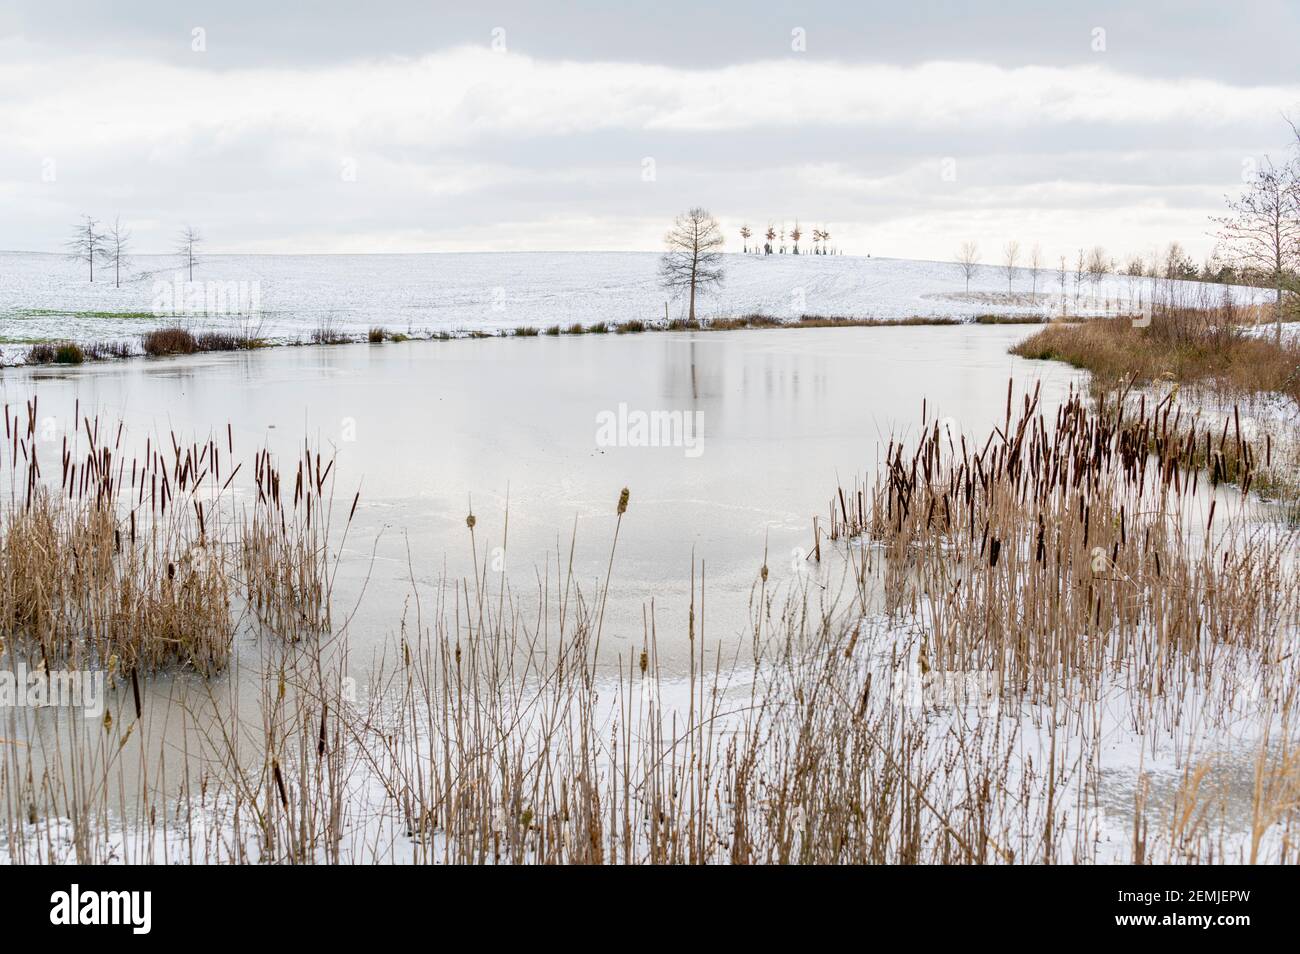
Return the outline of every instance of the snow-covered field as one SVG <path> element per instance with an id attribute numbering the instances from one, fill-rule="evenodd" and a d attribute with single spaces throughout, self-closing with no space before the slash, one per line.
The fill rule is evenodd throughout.
<path id="1" fill-rule="evenodd" d="M 650 252 L 472 253 L 409 255 L 205 255 L 190 285 L 172 256 L 136 256 L 120 288 L 114 286 L 111 270 L 101 265 L 91 285 L 84 265 L 57 254 L 0 252 L 0 357 L 6 364 L 20 359 L 31 343 L 54 340 L 96 341 L 133 340 L 147 328 L 179 321 L 197 329 L 240 329 L 279 342 L 306 340 L 324 324 L 342 334 L 360 335 L 373 325 L 410 334 L 664 318 L 666 296 L 657 279 L 658 255 Z M 1009 293 L 1006 268 L 982 266 L 967 291 L 957 264 L 848 256 L 752 256 L 727 254 L 725 285 L 699 302 L 697 313 L 704 318 L 759 313 L 786 319 L 809 315 L 893 318 L 944 316 L 968 319 L 982 313 L 1059 313 L 1062 283 L 1056 269 L 1043 269 L 1035 283 L 1027 268 L 1017 270 Z M 1065 296 L 1070 314 L 1128 313 L 1154 294 L 1195 299 L 1207 286 L 1107 276 L 1093 286 L 1085 278 L 1077 298 L 1073 273 L 1066 276 Z M 684 315 L 685 301 L 668 299 L 670 317 Z M 1262 294 L 1252 289 L 1238 289 L 1233 296 L 1242 303 Z"/>

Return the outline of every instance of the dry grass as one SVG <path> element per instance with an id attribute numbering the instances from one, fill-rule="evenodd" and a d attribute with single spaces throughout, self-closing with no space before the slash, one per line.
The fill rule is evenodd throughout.
<path id="1" fill-rule="evenodd" d="M 142 335 L 142 348 L 145 354 L 151 356 L 161 356 L 196 353 L 199 349 L 194 335 L 183 327 L 170 327 L 152 330 Z"/>
<path id="2" fill-rule="evenodd" d="M 319 319 L 317 326 L 311 331 L 311 342 L 320 345 L 331 345 L 351 343 L 352 339 L 346 334 L 339 330 L 337 318 L 327 315 Z"/>
<path id="3" fill-rule="evenodd" d="M 47 343 L 41 343 L 34 345 L 29 349 L 26 359 L 28 364 L 48 364 L 77 365 L 83 363 L 87 356 L 85 351 L 79 344 L 69 342 L 55 344 Z"/>
<path id="4" fill-rule="evenodd" d="M 93 342 L 83 346 L 86 358 L 90 360 L 105 360 L 122 359 L 133 357 L 135 352 L 127 341 L 110 341 L 108 342 Z"/>
<path id="5" fill-rule="evenodd" d="M 1083 396 L 1073 395 L 1050 422 L 1038 414 L 1036 394 L 1013 419 L 1009 389 L 1007 425 L 977 449 L 933 423 L 911 455 L 891 444 L 885 472 L 872 493 L 839 494 L 831 516 L 831 538 L 866 533 L 883 544 L 891 572 L 891 606 L 907 600 L 918 573 L 930 594 L 942 592 L 943 629 L 927 647 L 931 666 L 948 669 L 992 666 L 1005 684 L 1036 686 L 1051 674 L 1096 674 L 1112 656 L 1127 657 L 1133 642 L 1155 634 L 1158 648 L 1182 651 L 1227 642 L 1276 652 L 1277 620 L 1295 623 L 1296 580 L 1287 581 L 1287 557 L 1295 543 L 1290 534 L 1251 533 L 1239 525 L 1215 526 L 1217 504 L 1209 507 L 1206 526 L 1188 526 L 1188 502 L 1224 480 L 1249 488 L 1260 451 L 1236 435 L 1181 425 L 1166 403 L 1121 414 L 1088 409 Z M 1145 659 L 1161 668 L 1143 681 L 1150 686 L 1176 686 L 1181 653 L 1161 651 Z M 1202 479 L 1207 450 L 1214 471 Z"/>
<path id="6" fill-rule="evenodd" d="M 250 610 L 264 629 L 288 639 L 328 624 L 328 611 L 320 608 L 327 585 L 322 537 L 329 513 L 319 497 L 332 467 L 304 449 L 293 497 L 287 505 L 280 497 L 281 474 L 264 452 L 254 458 L 258 497 L 249 507 L 237 507 L 227 490 L 242 466 L 233 459 L 233 444 L 212 439 L 186 445 L 170 434 L 170 447 L 150 439 L 141 454 L 129 457 L 122 446 L 124 428 L 105 426 L 96 418 L 84 418 L 53 457 L 54 473 L 43 470 L 44 442 L 35 400 L 20 414 L 5 412 L 6 447 L 11 497 L 0 513 L 0 644 L 35 656 L 44 666 L 106 667 L 125 672 L 152 672 L 176 666 L 211 675 L 226 666 L 234 633 Z"/>
<path id="7" fill-rule="evenodd" d="M 1295 537 L 1245 519 L 1214 492 L 1165 405 L 1123 416 L 1091 410 L 1077 397 L 1049 416 L 1027 397 L 1015 412 L 1009 393 L 1006 422 L 976 446 L 926 420 L 916 446 L 891 445 L 875 485 L 835 495 L 830 527 L 843 568 L 843 590 L 828 576 L 778 593 L 765 563 L 755 568 L 747 639 L 722 642 L 705 625 L 703 571 L 693 573 L 689 609 L 670 627 L 647 606 L 642 633 L 616 648 L 601 643 L 628 493 L 619 497 L 605 580 L 585 589 L 562 550 L 521 590 L 489 582 L 489 549 L 466 520 L 474 578 L 439 581 L 430 599 L 417 588 L 364 697 L 348 694 L 346 629 L 329 618 L 328 550 L 329 470 L 305 451 L 291 492 L 263 457 L 253 476 L 264 521 L 243 539 L 266 586 L 250 593 L 283 609 L 257 615 L 288 638 L 263 639 L 249 706 L 212 691 L 195 706 L 159 699 L 142 711 L 123 698 L 110 729 L 70 718 L 41 734 L 40 715 L 15 711 L 4 735 L 42 744 L 0 747 L 0 849 L 24 860 L 260 862 L 653 863 L 993 863 L 1107 860 L 1156 861 L 1296 861 L 1300 762 L 1288 741 L 1295 730 L 1300 584 L 1293 571 Z M 1132 733 L 1142 750 L 1173 733 L 1189 768 L 1170 794 L 1140 776 L 1117 841 L 1105 842 L 1104 757 L 1118 733 Z M 1196 735 L 1247 717 L 1260 720 L 1246 829 L 1235 834 L 1222 779 L 1179 727 L 1194 723 Z M 951 672 L 988 676 L 998 708 L 900 691 L 899 675 L 915 671 L 926 688 Z M 284 514 L 307 512 L 298 533 L 265 541 Z M 1258 452 L 1245 441 L 1233 454 L 1245 485 Z M 164 738 L 166 723 L 186 724 L 184 761 Z M 685 650 L 679 666 L 665 664 L 664 639 Z"/>
<path id="8" fill-rule="evenodd" d="M 189 355 L 199 353 L 250 350 L 261 346 L 261 342 L 256 338 L 234 332 L 210 331 L 195 333 L 179 325 L 147 331 L 141 338 L 141 347 L 145 355 L 156 357 L 175 355 Z"/>
<path id="9" fill-rule="evenodd" d="M 1224 392 L 1243 393 L 1277 392 L 1300 402 L 1300 346 L 1279 346 L 1270 338 L 1244 334 L 1236 309 L 1182 309 L 1157 311 L 1148 327 L 1135 327 L 1128 319 L 1096 320 L 1074 325 L 1052 324 L 1013 348 L 1013 353 L 1025 358 L 1063 361 L 1092 372 L 1103 387 L 1112 387 L 1120 381 L 1142 384 L 1163 380 L 1208 385 Z"/>
<path id="10" fill-rule="evenodd" d="M 1046 319 L 1040 315 L 1032 314 L 980 314 L 975 317 L 974 321 L 978 324 L 1046 324 Z"/>

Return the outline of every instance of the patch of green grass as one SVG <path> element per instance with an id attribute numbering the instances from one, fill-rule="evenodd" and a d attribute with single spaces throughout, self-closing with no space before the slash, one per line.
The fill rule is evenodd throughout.
<path id="1" fill-rule="evenodd" d="M 90 310 L 84 311 L 52 309 L 18 309 L 13 312 L 14 317 L 23 318 L 59 317 L 107 320 L 157 320 L 160 316 L 152 312 L 127 311 L 123 312 Z"/>
<path id="2" fill-rule="evenodd" d="M 85 353 L 76 343 L 65 343 L 56 347 L 53 360 L 55 364 L 78 365 L 85 361 Z"/>

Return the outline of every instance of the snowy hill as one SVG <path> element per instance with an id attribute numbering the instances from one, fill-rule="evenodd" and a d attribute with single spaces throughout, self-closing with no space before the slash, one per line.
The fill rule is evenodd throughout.
<path id="1" fill-rule="evenodd" d="M 99 267 L 94 285 L 87 282 L 85 265 L 56 254 L 0 252 L 0 344 L 7 362 L 28 343 L 52 339 L 93 340 L 133 339 L 149 327 L 180 322 L 195 328 L 246 328 L 275 341 L 307 340 L 323 324 L 341 333 L 362 334 L 372 325 L 412 334 L 664 318 L 666 296 L 657 279 L 658 254 L 647 252 L 450 253 L 419 255 L 205 255 L 191 285 L 185 284 L 173 256 L 138 256 L 131 261 L 130 277 L 115 289 L 109 269 Z M 700 299 L 696 312 L 703 318 L 758 313 L 786 319 L 805 315 L 892 318 L 1060 312 L 1062 283 L 1056 269 L 1044 269 L 1035 283 L 1027 269 L 1019 269 L 1008 288 L 1006 268 L 983 265 L 967 290 L 960 266 L 949 263 L 844 256 L 778 255 L 766 257 L 728 254 L 724 287 Z M 1071 315 L 1130 312 L 1154 293 L 1187 298 L 1221 293 L 1210 286 L 1109 276 L 1076 289 L 1072 272 L 1065 279 L 1065 301 Z M 1237 288 L 1235 301 L 1265 300 L 1266 293 Z M 685 302 L 669 299 L 668 315 L 681 317 Z"/>

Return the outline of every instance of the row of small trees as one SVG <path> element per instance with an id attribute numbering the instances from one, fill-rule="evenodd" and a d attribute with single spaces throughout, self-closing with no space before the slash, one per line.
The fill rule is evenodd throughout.
<path id="1" fill-rule="evenodd" d="M 1031 294 L 1036 295 L 1041 275 L 1050 270 L 1040 245 L 1036 244 L 1025 254 L 1019 242 L 1012 239 L 1003 248 L 1001 265 L 1005 268 L 1009 293 L 1013 292 L 1015 280 L 1023 274 L 1029 276 L 1031 283 Z M 1100 245 L 1090 250 L 1079 249 L 1072 268 L 1077 289 L 1086 281 L 1095 287 L 1105 275 L 1115 271 L 1115 264 Z M 957 251 L 957 263 L 965 280 L 967 293 L 971 282 L 983 265 L 978 244 L 974 242 L 964 242 Z M 1072 271 L 1066 256 L 1061 255 L 1057 270 L 1064 291 L 1065 277 Z"/>
<path id="2" fill-rule="evenodd" d="M 738 230 L 742 240 L 743 252 L 757 254 L 785 254 L 789 248 L 791 254 L 801 254 L 799 243 L 805 235 L 797 221 L 792 230 L 788 233 L 791 245 L 787 246 L 787 233 L 783 225 L 779 231 L 771 223 L 760 237 L 764 242 L 760 245 L 756 240 L 751 249 L 750 240 L 756 235 L 746 223 Z M 840 254 L 839 249 L 830 245 L 831 236 L 829 230 L 824 228 L 813 228 L 811 232 L 812 247 L 811 254 L 818 255 L 829 255 Z"/>
<path id="3" fill-rule="evenodd" d="M 693 323 L 696 319 L 695 306 L 697 294 L 721 283 L 724 276 L 721 250 L 725 242 L 720 224 L 707 210 L 697 207 L 676 216 L 673 226 L 665 237 L 665 251 L 660 260 L 660 281 L 668 291 L 682 291 L 688 296 L 688 320 Z M 744 252 L 765 255 L 786 253 L 786 232 L 769 225 L 764 235 L 765 244 L 749 246 L 754 232 L 746 224 L 740 228 Z M 831 237 L 828 229 L 814 228 L 811 233 L 813 248 L 811 254 L 839 254 L 838 250 L 828 245 Z M 788 235 L 792 243 L 791 254 L 801 254 L 798 243 L 805 235 L 797 223 Z"/>
<path id="4" fill-rule="evenodd" d="M 1010 240 L 1003 249 L 999 265 L 1005 269 L 1008 292 L 1013 291 L 1015 279 L 1026 276 L 1031 278 L 1031 290 L 1036 294 L 1040 276 L 1045 272 L 1056 272 L 1061 277 L 1062 295 L 1066 277 L 1073 273 L 1076 289 L 1086 281 L 1096 287 L 1107 274 L 1131 278 L 1167 279 L 1165 281 L 1207 282 L 1219 285 L 1243 285 L 1272 288 L 1277 267 L 1261 268 L 1257 265 L 1239 264 L 1239 255 L 1232 260 L 1226 258 L 1219 247 L 1198 267 L 1179 242 L 1171 242 L 1161 251 L 1154 251 L 1145 255 L 1131 255 L 1122 260 L 1112 259 L 1100 245 L 1085 251 L 1082 247 L 1073 260 L 1061 255 L 1058 266 L 1045 265 L 1041 248 L 1036 244 L 1025 256 L 1021 249 L 1021 243 Z M 957 251 L 957 265 L 966 281 L 966 291 L 970 291 L 970 282 L 984 265 L 978 244 L 964 241 Z M 1296 266 L 1282 261 L 1283 291 L 1296 287 Z"/>
<path id="5" fill-rule="evenodd" d="M 112 269 L 115 288 L 120 286 L 123 275 L 129 265 L 132 238 L 130 230 L 121 224 L 120 216 L 115 218 L 110 226 L 102 227 L 97 219 L 85 214 L 67 244 L 70 257 L 88 266 L 90 283 L 95 281 L 95 268 L 97 264 Z M 203 238 L 195 228 L 187 225 L 178 235 L 175 253 L 180 260 L 181 267 L 188 270 L 188 280 L 192 281 L 194 269 L 199 263 L 198 250 Z"/>
<path id="6" fill-rule="evenodd" d="M 1122 265 L 1110 257 L 1102 246 L 1096 246 L 1089 250 L 1079 249 L 1073 259 L 1061 254 L 1054 266 L 1046 263 L 1040 246 L 1035 245 L 1023 258 L 1019 242 L 1012 240 L 1003 248 L 1000 266 L 1005 269 L 1009 295 L 1014 292 L 1015 281 L 1028 276 L 1031 296 L 1036 299 L 1040 282 L 1049 282 L 1055 277 L 1062 302 L 1068 297 L 1067 286 L 1072 277 L 1074 299 L 1077 304 L 1086 286 L 1091 286 L 1091 294 L 1095 296 L 1099 285 L 1106 275 L 1111 274 L 1137 279 L 1162 280 L 1199 280 L 1200 272 L 1178 242 L 1172 242 L 1162 253 L 1152 252 L 1149 257 L 1132 256 Z M 967 292 L 971 281 L 983 266 L 978 245 L 972 241 L 961 244 L 957 254 L 957 264 L 965 279 Z M 1129 281 L 1130 295 L 1136 300 L 1134 281 Z"/>

